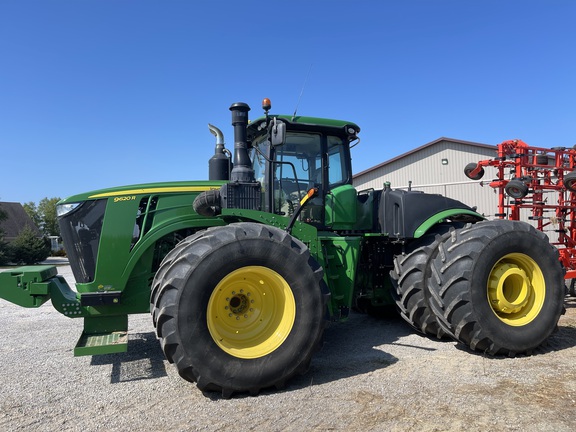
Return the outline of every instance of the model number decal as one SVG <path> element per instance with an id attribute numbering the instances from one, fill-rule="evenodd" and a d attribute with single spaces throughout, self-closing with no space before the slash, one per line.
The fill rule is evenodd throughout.
<path id="1" fill-rule="evenodd" d="M 128 196 L 114 197 L 114 201 L 115 203 L 120 202 L 127 201 L 131 201 L 136 199 L 136 196 L 134 195 L 130 196 Z"/>

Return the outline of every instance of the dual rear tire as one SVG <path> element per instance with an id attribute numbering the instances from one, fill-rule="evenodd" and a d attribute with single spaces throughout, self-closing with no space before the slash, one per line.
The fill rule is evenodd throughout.
<path id="1" fill-rule="evenodd" d="M 411 279 L 394 270 L 390 275 L 396 282 L 397 294 L 400 298 L 408 292 L 410 285 L 418 285 L 421 306 L 443 332 L 473 349 L 495 355 L 514 355 L 522 353 L 529 353 L 543 343 L 554 330 L 563 311 L 563 270 L 558 259 L 558 253 L 544 234 L 526 223 L 503 220 L 480 222 L 451 230 L 440 237 L 436 237 L 425 248 L 425 257 L 420 257 L 420 280 L 410 282 L 407 287 L 403 281 Z M 422 255 L 422 246 L 407 256 L 395 257 L 396 268 L 404 268 L 403 263 L 411 260 L 411 254 Z M 398 304 L 404 318 L 412 316 L 402 313 L 402 304 Z M 418 329 L 420 321 L 410 323 Z"/>
<path id="2" fill-rule="evenodd" d="M 394 258 L 394 268 L 390 273 L 393 287 L 392 294 L 395 300 L 399 313 L 404 320 L 418 331 L 425 334 L 442 338 L 446 335 L 446 331 L 439 323 L 428 303 L 426 293 L 427 288 L 426 284 L 430 273 L 430 260 L 433 253 L 438 247 L 443 235 L 447 233 L 454 226 L 447 224 L 441 224 L 432 228 L 427 234 L 408 245 L 405 253 Z"/>

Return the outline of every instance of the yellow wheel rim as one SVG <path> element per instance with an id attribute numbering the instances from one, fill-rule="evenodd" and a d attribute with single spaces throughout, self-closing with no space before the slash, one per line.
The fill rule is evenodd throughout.
<path id="1" fill-rule="evenodd" d="M 491 270 L 488 282 L 488 300 L 493 311 L 499 319 L 511 326 L 522 326 L 532 322 L 539 314 L 545 301 L 545 283 L 542 271 L 536 262 L 528 256 L 520 253 L 513 253 L 505 256 L 497 262 Z"/>
<path id="2" fill-rule="evenodd" d="M 220 281 L 210 296 L 207 309 L 207 325 L 212 338 L 221 349 L 232 356 L 245 359 L 252 359 L 262 357 L 272 352 L 282 345 L 291 331 L 295 321 L 296 307 L 295 300 L 290 287 L 283 277 L 269 268 L 258 266 L 248 266 L 233 271 Z"/>

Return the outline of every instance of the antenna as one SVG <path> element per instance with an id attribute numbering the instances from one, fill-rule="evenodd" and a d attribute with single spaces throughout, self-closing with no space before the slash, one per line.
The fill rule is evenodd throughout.
<path id="1" fill-rule="evenodd" d="M 312 67 L 313 64 L 311 64 L 307 75 L 303 85 L 296 105 L 295 110 L 293 114 L 292 121 L 296 116 L 297 110 L 306 85 L 311 71 Z"/>

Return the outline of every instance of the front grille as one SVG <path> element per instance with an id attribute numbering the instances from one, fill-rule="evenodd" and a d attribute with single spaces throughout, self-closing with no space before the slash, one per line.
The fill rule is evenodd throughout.
<path id="1" fill-rule="evenodd" d="M 78 206 L 75 210 L 59 218 L 59 223 L 61 234 L 66 252 L 69 259 L 70 265 L 77 283 L 88 283 L 94 280 L 99 243 L 101 235 L 103 220 L 106 207 L 106 200 L 96 200 L 94 201 L 87 201 Z"/>

